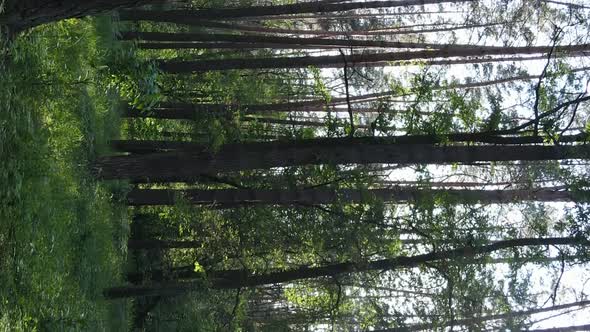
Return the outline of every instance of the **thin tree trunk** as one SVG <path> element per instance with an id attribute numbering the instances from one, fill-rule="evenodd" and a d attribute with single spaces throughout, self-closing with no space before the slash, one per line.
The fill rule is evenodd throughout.
<path id="1" fill-rule="evenodd" d="M 234 289 L 281 283 L 287 283 L 302 280 L 326 277 L 333 277 L 345 274 L 381 270 L 393 270 L 418 267 L 424 264 L 439 261 L 463 259 L 491 253 L 499 250 L 531 246 L 568 245 L 590 245 L 587 239 L 573 237 L 557 238 L 527 238 L 499 241 L 492 244 L 475 247 L 470 246 L 449 250 L 437 251 L 415 256 L 400 256 L 393 258 L 364 262 L 346 262 L 314 267 L 305 267 L 263 274 L 251 274 L 247 271 L 241 270 L 212 271 L 208 273 L 208 278 L 213 289 Z M 193 289 L 196 285 L 188 281 L 187 283 L 174 283 L 151 286 L 121 287 L 108 288 L 103 291 L 104 296 L 111 299 L 128 297 L 149 296 L 172 294 L 179 294 Z"/>
<path id="2" fill-rule="evenodd" d="M 590 324 L 585 324 L 587 325 L 580 325 L 561 327 L 554 328 L 540 329 L 529 329 L 526 331 L 531 332 L 563 332 L 584 331 L 590 331 Z"/>
<path id="3" fill-rule="evenodd" d="M 325 20 L 334 20 L 349 19 L 368 18 L 394 16 L 404 16 L 425 15 L 434 14 L 438 15 L 451 14 L 461 14 L 466 12 L 460 11 L 418 11 L 416 12 L 401 12 L 381 13 L 342 15 L 335 14 L 325 15 L 284 15 L 272 16 L 250 17 L 238 20 L 241 21 L 248 21 L 271 20 L 289 20 L 293 19 L 298 20 L 310 19 Z"/>
<path id="4" fill-rule="evenodd" d="M 143 42 L 137 43 L 137 47 L 141 49 L 206 49 L 210 50 L 215 49 L 233 49 L 243 51 L 247 51 L 261 49 L 275 49 L 273 50 L 282 49 L 302 49 L 307 50 L 318 49 L 322 50 L 329 49 L 338 49 L 338 46 L 305 46 L 289 44 L 282 44 L 260 43 L 255 44 L 251 43 L 238 43 L 228 42 L 212 43 L 178 42 Z"/>
<path id="5" fill-rule="evenodd" d="M 362 66 L 366 64 L 397 61 L 420 60 L 426 60 L 440 58 L 467 57 L 500 55 L 543 54 L 553 51 L 562 54 L 579 53 L 590 49 L 590 44 L 574 45 L 552 47 L 548 46 L 524 47 L 478 48 L 474 49 L 430 50 L 406 52 L 392 52 L 365 54 L 316 56 L 312 57 L 307 56 L 299 57 L 234 59 L 185 61 L 171 60 L 159 60 L 158 65 L 162 71 L 173 73 L 185 73 L 215 70 L 250 69 L 302 68 L 310 66 L 329 67 L 340 67 L 347 63 L 356 66 Z"/>
<path id="6" fill-rule="evenodd" d="M 416 62 L 408 61 L 401 61 L 391 62 L 383 61 L 363 64 L 363 67 L 375 68 L 376 67 L 389 67 L 412 66 L 450 66 L 462 64 L 477 64 L 484 63 L 507 62 L 516 62 L 540 60 L 546 60 L 548 56 L 544 55 L 539 56 L 527 56 L 517 57 L 513 56 L 499 57 L 470 58 L 435 60 L 428 60 Z M 576 53 L 556 54 L 553 58 L 576 57 L 584 57 L 586 56 L 584 52 L 574 52 Z M 325 65 L 319 65 L 318 68 L 336 68 L 340 65 L 332 64 Z"/>
<path id="7" fill-rule="evenodd" d="M 392 0 L 388 1 L 375 1 L 357 2 L 337 3 L 301 2 L 293 4 L 268 6 L 254 6 L 239 8 L 219 8 L 203 9 L 195 11 L 180 10 L 158 11 L 147 11 L 143 10 L 125 11 L 121 12 L 120 16 L 122 20 L 145 20 L 157 22 L 164 22 L 182 24 L 190 24 L 195 21 L 204 20 L 226 19 L 250 17 L 258 17 L 291 14 L 319 13 L 348 11 L 358 9 L 407 7 L 433 4 L 474 2 L 474 0 Z"/>
<path id="8" fill-rule="evenodd" d="M 397 186 L 413 186 L 424 187 L 428 188 L 433 187 L 439 188 L 444 187 L 486 187 L 493 186 L 498 187 L 529 186 L 534 184 L 552 182 L 548 180 L 546 181 L 542 180 L 530 182 L 523 181 L 523 182 L 516 181 L 496 182 L 473 182 L 451 181 L 432 182 L 416 181 L 409 181 L 387 180 L 382 181 L 378 181 L 374 182 L 375 185 L 384 187 Z"/>
<path id="9" fill-rule="evenodd" d="M 529 316 L 535 314 L 566 309 L 576 307 L 581 307 L 590 305 L 590 301 L 578 301 L 544 308 L 540 308 L 518 311 L 509 312 L 501 314 L 489 315 L 478 317 L 460 319 L 450 322 L 437 323 L 435 328 L 434 324 L 416 324 L 405 327 L 373 330 L 373 332 L 406 332 L 441 329 L 441 327 L 458 326 L 467 326 L 479 324 L 492 320 L 509 319 L 518 317 Z"/>
<path id="10" fill-rule="evenodd" d="M 282 45 L 317 46 L 367 47 L 384 48 L 441 49 L 445 49 L 449 50 L 453 49 L 476 48 L 493 49 L 501 47 L 478 46 L 476 45 L 452 44 L 420 43 L 404 42 L 396 42 L 369 40 L 310 38 L 255 35 L 219 34 L 193 33 L 172 33 L 150 32 L 123 32 L 120 38 L 122 40 L 137 40 L 167 42 L 214 42 L 213 45 L 218 42 L 241 43 L 246 43 L 254 45 L 261 44 L 271 48 L 273 44 Z"/>
<path id="11" fill-rule="evenodd" d="M 419 189 L 408 187 L 397 187 L 395 188 L 362 190 L 352 189 L 325 189 L 321 188 L 293 190 L 279 189 L 213 189 L 209 190 L 193 189 L 182 190 L 166 189 L 135 189 L 128 193 L 127 200 L 128 204 L 132 206 L 161 205 L 173 205 L 184 200 L 196 205 L 218 205 L 222 207 L 226 204 L 231 207 L 254 204 L 265 205 L 307 205 L 361 203 L 375 200 L 399 203 L 413 202 L 440 197 L 458 203 L 473 203 L 488 204 L 515 203 L 525 201 L 559 202 L 578 201 L 581 197 L 572 192 L 547 188 L 500 190 L 457 189 Z"/>
<path id="12" fill-rule="evenodd" d="M 200 150 L 205 151 L 207 147 L 191 142 L 178 141 L 156 140 L 111 140 L 109 143 L 110 147 L 115 151 L 141 154 L 159 152 L 181 150 L 191 150 L 196 151 Z"/>
<path id="13" fill-rule="evenodd" d="M 128 242 L 128 248 L 137 250 L 146 249 L 189 249 L 200 248 L 204 244 L 200 241 L 193 241 L 187 240 L 183 241 L 179 240 L 164 240 L 154 239 L 138 240 L 130 239 Z M 402 245 L 412 245 L 425 243 L 424 241 L 419 239 L 403 239 L 399 240 Z M 174 268 L 169 272 L 195 270 L 193 265 L 191 270 L 190 266 L 184 266 L 182 267 Z M 186 272 L 182 278 L 195 278 L 199 273 L 189 274 Z M 167 272 L 163 270 L 160 272 L 164 273 Z"/>
<path id="14" fill-rule="evenodd" d="M 369 137 L 365 138 L 312 139 L 289 142 L 262 142 L 225 145 L 216 153 L 197 151 L 179 151 L 140 155 L 100 157 L 92 167 L 97 177 L 104 179 L 127 179 L 137 181 L 186 181 L 204 175 L 211 175 L 225 172 L 295 166 L 327 164 L 428 164 L 471 163 L 481 161 L 550 160 L 573 159 L 587 159 L 590 155 L 590 146 L 583 145 L 533 146 L 524 145 L 510 146 L 434 146 L 430 144 L 399 144 L 386 138 Z"/>
<path id="15" fill-rule="evenodd" d="M 498 136 L 475 133 L 455 133 L 455 134 L 396 136 L 385 137 L 383 142 L 391 142 L 391 144 L 427 144 L 469 142 L 477 142 L 491 144 L 514 145 L 537 144 L 545 143 L 545 138 L 538 136 Z M 136 140 L 111 140 L 110 145 L 113 150 L 122 152 L 139 153 L 150 153 L 170 151 L 184 151 L 203 152 L 208 150 L 206 146 L 198 143 L 178 141 Z M 587 133 L 572 135 L 565 135 L 560 137 L 560 142 L 565 143 L 584 142 L 589 138 Z M 322 137 L 317 140 L 324 140 Z M 289 144 L 285 142 L 283 144 Z"/>
<path id="16" fill-rule="evenodd" d="M 431 29 L 404 29 L 404 27 L 398 27 L 386 29 L 362 30 L 339 31 L 317 30 L 290 29 L 274 28 L 269 28 L 261 26 L 257 26 L 238 24 L 204 21 L 191 24 L 193 25 L 225 30 L 234 30 L 248 32 L 253 32 L 265 34 L 282 34 L 333 37 L 362 36 L 385 36 L 404 35 L 424 33 L 430 33 L 454 31 L 482 28 L 511 24 L 516 22 L 497 22 L 477 24 L 468 24 L 449 27 L 442 27 Z"/>
<path id="17" fill-rule="evenodd" d="M 173 267 L 169 269 L 156 269 L 144 272 L 131 272 L 126 274 L 126 280 L 131 283 L 135 284 L 139 284 L 144 281 L 148 281 L 161 283 L 165 281 L 198 279 L 204 276 L 200 273 L 194 271 L 194 265 L 187 265 L 183 266 Z M 567 256 L 565 257 L 553 257 L 533 258 L 519 257 L 487 259 L 486 260 L 478 259 L 466 259 L 461 262 L 448 262 L 449 265 L 486 264 L 502 264 L 517 263 L 521 264 L 530 263 L 544 263 L 559 262 L 563 260 L 572 261 L 579 259 L 579 257 L 573 256 Z M 385 287 L 348 284 L 342 283 L 342 286 L 370 289 L 389 292 L 386 296 L 390 296 L 392 292 L 409 295 L 417 295 L 429 297 L 437 296 L 435 293 L 428 293 L 416 291 L 396 289 Z M 402 240 L 403 245 L 413 244 L 414 240 Z M 200 248 L 202 243 L 194 241 L 194 248 Z M 145 247 L 138 247 L 134 249 L 150 249 L 148 241 Z M 186 246 L 181 246 L 181 248 L 191 248 L 189 244 Z"/>
<path id="18" fill-rule="evenodd" d="M 270 124 L 275 124 L 287 126 L 296 126 L 319 127 L 326 128 L 329 126 L 328 122 L 322 121 L 305 121 L 301 120 L 281 119 L 266 117 L 245 117 L 240 120 L 247 122 L 254 122 Z M 371 125 L 355 124 L 355 128 L 366 129 L 371 129 Z M 331 126 L 338 127 L 345 127 L 349 124 L 330 124 Z M 389 127 L 385 128 L 381 127 L 380 129 L 394 129 L 394 127 Z"/>
<path id="19" fill-rule="evenodd" d="M 413 29 L 415 30 L 406 29 L 402 31 L 397 28 L 394 30 L 389 30 L 385 31 L 384 29 L 374 30 L 340 31 L 314 30 L 275 28 L 271 28 L 263 26 L 246 25 L 213 21 L 201 20 L 195 21 L 188 21 L 181 23 L 186 25 L 197 26 L 212 29 L 238 31 L 262 34 L 276 34 L 303 35 L 312 36 L 335 37 L 340 37 L 376 35 L 393 35 L 406 34 L 429 33 L 451 31 L 479 28 L 510 24 L 516 22 L 496 22 L 480 24 L 463 25 L 452 27 L 429 29 Z"/>

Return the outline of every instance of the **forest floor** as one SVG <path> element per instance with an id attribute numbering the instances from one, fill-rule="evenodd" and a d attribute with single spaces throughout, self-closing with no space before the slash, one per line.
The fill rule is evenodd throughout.
<path id="1" fill-rule="evenodd" d="M 118 203 L 127 187 L 124 183 L 99 183 L 91 176 L 88 166 L 95 157 L 107 151 L 107 140 L 119 136 L 120 126 L 117 109 L 120 104 L 119 96 L 105 78 L 105 58 L 114 44 L 111 17 L 98 17 L 93 19 L 69 20 L 40 27 L 19 36 L 10 43 L 3 41 L 0 68 L 0 331 L 34 330 L 127 331 L 131 320 L 131 304 L 125 301 L 105 301 L 102 296 L 102 289 L 122 282 L 122 268 L 126 260 L 129 225 L 126 206 Z"/>

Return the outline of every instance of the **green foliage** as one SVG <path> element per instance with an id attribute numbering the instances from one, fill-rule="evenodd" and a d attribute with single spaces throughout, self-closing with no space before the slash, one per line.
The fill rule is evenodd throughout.
<path id="1" fill-rule="evenodd" d="M 7 57 L 0 70 L 2 111 L 0 117 L 0 261 L 2 273 L 0 277 L 0 329 L 13 331 L 52 330 L 126 330 L 128 312 L 124 305 L 112 305 L 102 299 L 101 289 L 113 283 L 118 277 L 126 242 L 125 210 L 112 204 L 110 188 L 96 182 L 88 172 L 88 162 L 94 159 L 97 153 L 105 150 L 105 136 L 116 133 L 118 124 L 112 117 L 116 97 L 96 80 L 96 67 L 100 61 L 103 46 L 91 20 L 69 20 L 41 27 L 25 35 L 20 36 L 5 50 Z"/>
<path id="2" fill-rule="evenodd" d="M 147 61 L 139 61 L 135 48 L 131 47 L 120 47 L 110 50 L 106 56 L 106 60 L 103 69 L 100 73 L 102 82 L 108 82 L 107 88 L 116 89 L 120 92 L 122 98 L 127 101 L 130 105 L 139 110 L 148 110 L 160 101 L 162 98 L 158 85 L 158 80 L 159 72 L 154 63 Z"/>
<path id="3" fill-rule="evenodd" d="M 314 89 L 314 93 L 322 99 L 327 103 L 331 102 L 331 97 L 332 97 L 331 93 L 327 88 L 322 79 L 320 69 L 316 67 L 309 67 L 309 71 L 310 71 L 313 78 L 314 85 L 313 87 Z"/>
<path id="4" fill-rule="evenodd" d="M 485 120 L 482 130 L 483 132 L 490 131 L 495 131 L 500 129 L 501 122 L 502 118 L 502 110 L 501 105 L 503 100 L 502 95 L 498 93 L 494 93 L 490 90 L 486 88 L 486 94 L 487 100 L 490 105 L 491 112 L 487 120 Z"/>

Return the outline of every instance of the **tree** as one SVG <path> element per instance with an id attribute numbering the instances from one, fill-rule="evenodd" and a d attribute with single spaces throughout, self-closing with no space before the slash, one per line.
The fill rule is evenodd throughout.
<path id="1" fill-rule="evenodd" d="M 572 145 L 544 146 L 539 145 L 499 146 L 438 146 L 427 144 L 397 144 L 386 138 L 360 138 L 313 139 L 288 142 L 269 142 L 234 144 L 225 146 L 215 153 L 203 151 L 176 151 L 142 155 L 115 156 L 100 158 L 93 166 L 96 175 L 103 179 L 125 179 L 147 181 L 184 181 L 197 178 L 202 175 L 211 175 L 225 172 L 295 166 L 329 164 L 374 164 L 378 163 L 399 164 L 421 164 L 470 163 L 480 161 L 498 161 L 584 159 L 590 157 L 590 147 L 583 145 Z"/>
<path id="2" fill-rule="evenodd" d="M 566 46 L 508 47 L 491 48 L 469 48 L 398 52 L 371 53 L 367 54 L 335 55 L 294 57 L 284 58 L 264 58 L 209 60 L 181 61 L 175 60 L 162 60 L 157 64 L 162 71 L 170 73 L 185 73 L 216 70 L 247 69 L 299 68 L 304 68 L 310 66 L 316 66 L 322 68 L 334 68 L 342 67 L 347 63 L 361 67 L 367 64 L 376 63 L 384 64 L 388 62 L 415 60 L 429 60 L 439 58 L 444 58 L 507 55 L 532 54 L 547 54 L 551 52 L 568 55 L 574 55 L 588 50 L 590 45 L 582 44 Z"/>
<path id="3" fill-rule="evenodd" d="M 547 188 L 521 189 L 512 190 L 442 189 L 422 189 L 399 187 L 394 188 L 361 190 L 353 189 L 307 189 L 295 190 L 273 189 L 210 189 L 206 190 L 194 189 L 182 190 L 160 189 L 134 189 L 127 196 L 128 204 L 133 206 L 152 205 L 173 205 L 182 198 L 192 204 L 217 206 L 222 207 L 236 207 L 244 205 L 261 205 L 265 204 L 284 205 L 303 205 L 361 203 L 375 199 L 386 202 L 401 203 L 410 203 L 438 197 L 443 197 L 448 200 L 459 203 L 476 203 L 487 204 L 514 203 L 524 201 L 545 201 L 554 202 L 575 201 L 582 197 L 577 197 L 575 193 Z"/>
<path id="4" fill-rule="evenodd" d="M 125 20 L 146 20 L 158 22 L 165 22 L 181 24 L 189 24 L 195 21 L 202 20 L 231 19 L 236 18 L 268 16 L 290 14 L 318 13 L 348 11 L 358 9 L 380 8 L 389 7 L 387 8 L 414 6 L 432 4 L 473 2 L 473 0 L 398 0 L 394 1 L 375 1 L 359 2 L 337 3 L 306 2 L 286 5 L 264 6 L 254 6 L 238 8 L 214 8 L 195 11 L 172 10 L 170 11 L 125 11 L 121 13 L 121 18 Z"/>
<path id="5" fill-rule="evenodd" d="M 306 279 L 326 277 L 334 277 L 345 274 L 362 272 L 374 270 L 391 270 L 414 267 L 436 261 L 469 258 L 479 255 L 488 254 L 499 250 L 529 246 L 568 245 L 576 245 L 589 246 L 590 242 L 586 239 L 578 237 L 568 237 L 564 238 L 527 238 L 499 241 L 492 244 L 480 246 L 470 246 L 413 256 L 404 256 L 367 262 L 350 262 L 338 263 L 315 267 L 303 267 L 282 271 L 263 274 L 251 274 L 247 271 L 242 270 L 210 271 L 207 276 L 212 288 L 227 289 L 236 289 L 244 287 L 252 287 L 271 284 L 293 282 Z M 165 284 L 158 286 L 116 287 L 105 289 L 103 293 L 108 298 L 115 298 L 141 296 L 150 296 L 174 293 L 174 295 L 189 290 L 195 286 L 189 282 L 179 284 Z"/>
<path id="6" fill-rule="evenodd" d="M 8 1 L 8 6 L 4 9 L 4 13 L 0 15 L 0 25 L 6 25 L 14 32 L 16 32 L 44 24 L 70 18 L 76 18 L 93 15 L 123 8 L 136 7 L 151 4 L 164 2 L 161 0 L 67 0 L 63 1 L 59 0 L 50 0 L 41 2 L 36 0 L 19 0 L 17 1 Z"/>
<path id="7" fill-rule="evenodd" d="M 511 319 L 517 317 L 524 317 L 539 313 L 562 310 L 574 307 L 583 307 L 589 305 L 590 301 L 580 301 L 552 306 L 544 308 L 538 308 L 519 311 L 514 311 L 498 314 L 488 315 L 484 315 L 480 317 L 475 317 L 462 319 L 458 319 L 453 322 L 449 322 L 435 325 L 438 328 L 443 327 L 447 327 L 452 325 L 457 326 L 469 326 L 481 323 L 487 321 L 496 320 Z M 405 327 L 383 329 L 373 330 L 376 332 L 406 332 L 428 330 L 434 329 L 434 325 L 425 323 L 426 324 L 418 324 Z"/>
<path id="8" fill-rule="evenodd" d="M 524 1 L 474 3 L 452 17 L 410 6 L 347 12 L 340 18 L 321 15 L 330 8 L 349 9 L 389 4 L 323 0 L 312 3 L 262 7 L 122 12 L 122 19 L 173 23 L 158 31 L 125 33 L 121 39 L 141 39 L 148 55 L 160 56 L 156 97 L 145 103 L 130 94 L 124 139 L 109 142 L 119 154 L 98 159 L 92 169 L 100 178 L 147 182 L 126 193 L 134 212 L 160 216 L 140 223 L 153 230 L 147 237 L 130 239 L 127 246 L 139 255 L 167 252 L 167 261 L 140 266 L 126 276 L 136 287 L 107 289 L 106 296 L 178 296 L 190 290 L 219 289 L 231 298 L 222 331 L 238 324 L 244 329 L 277 330 L 261 313 L 273 314 L 285 329 L 313 330 L 325 326 L 334 330 L 409 328 L 467 325 L 470 329 L 511 323 L 515 329 L 527 327 L 526 317 L 535 311 L 511 312 L 508 308 L 525 308 L 540 300 L 529 293 L 519 264 L 540 263 L 538 271 L 582 260 L 578 246 L 558 246 L 559 255 L 548 255 L 548 249 L 536 245 L 505 248 L 500 252 L 472 252 L 513 238 L 555 239 L 582 233 L 583 218 L 554 224 L 551 219 L 554 205 L 528 201 L 582 200 L 575 193 L 585 194 L 583 165 L 589 153 L 586 143 L 586 90 L 579 69 L 570 69 L 569 57 L 582 56 L 588 45 L 565 45 L 584 38 L 574 30 L 582 16 L 578 11 L 543 3 L 535 7 Z M 540 76 L 524 64 L 533 58 L 548 62 Z M 492 264 L 503 264 L 511 274 L 503 285 Z M 557 273 L 548 295 L 554 299 L 560 288 Z M 250 141 L 278 136 L 282 139 L 274 142 Z M 386 75 L 380 66 L 398 66 Z M 415 48 L 394 53 L 384 48 Z M 462 32 L 462 44 L 455 43 L 457 30 Z M 165 137 L 164 133 L 183 132 L 187 135 Z M 362 137 L 364 125 L 374 137 Z M 542 40 L 551 40 L 544 47 L 533 44 Z M 438 6 L 445 13 L 453 3 Z M 255 296 L 272 288 L 275 293 Z M 495 206 L 460 204 L 478 202 Z M 320 70 L 321 66 L 345 70 Z M 536 80 L 533 85 L 516 81 Z M 518 207 L 502 203 L 521 202 Z M 440 65 L 456 66 L 450 71 Z"/>
<path id="9" fill-rule="evenodd" d="M 121 40 L 139 40 L 165 42 L 211 42 L 214 49 L 215 43 L 221 43 L 225 42 L 233 44 L 238 43 L 245 43 L 244 47 L 253 47 L 258 44 L 262 44 L 266 47 L 275 48 L 282 45 L 305 46 L 323 46 L 327 47 L 331 46 L 373 48 L 406 48 L 429 49 L 460 49 L 477 47 L 473 45 L 451 44 L 420 43 L 404 42 L 394 42 L 373 40 L 337 39 L 313 38 L 271 36 L 261 35 L 212 34 L 196 33 L 171 33 L 149 32 L 126 32 L 121 35 Z M 478 47 L 483 49 L 496 47 Z M 197 43 L 193 48 L 199 48 Z M 176 45 L 172 44 L 167 43 L 167 45 Z"/>

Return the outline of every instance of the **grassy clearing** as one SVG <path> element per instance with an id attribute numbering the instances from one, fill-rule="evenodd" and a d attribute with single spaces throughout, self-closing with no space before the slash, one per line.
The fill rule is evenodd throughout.
<path id="1" fill-rule="evenodd" d="M 102 70 L 105 56 L 113 48 L 111 18 L 101 17 L 96 19 L 69 20 L 38 28 L 3 46 L 0 73 L 0 330 L 20 331 L 45 330 L 121 331 L 129 329 L 130 307 L 126 302 L 111 303 L 102 299 L 101 291 L 104 287 L 120 283 L 121 268 L 125 260 L 129 224 L 126 209 L 117 199 L 125 186 L 121 184 L 100 184 L 88 173 L 88 164 L 99 154 L 106 151 L 106 139 L 118 136 L 120 125 L 115 110 L 119 103 L 118 93 L 104 82 Z"/>

